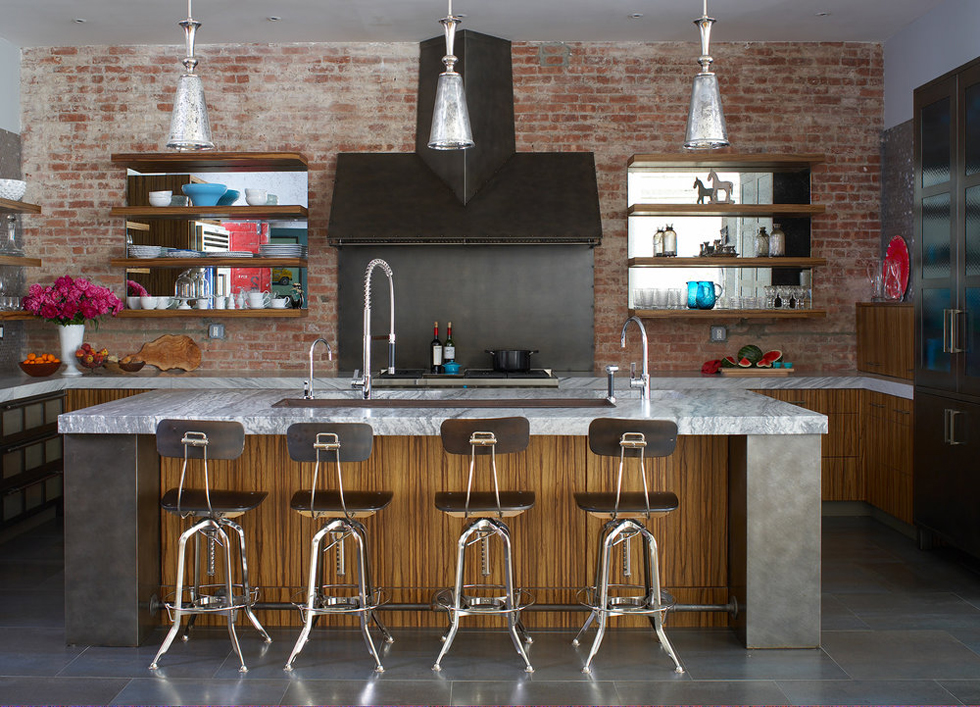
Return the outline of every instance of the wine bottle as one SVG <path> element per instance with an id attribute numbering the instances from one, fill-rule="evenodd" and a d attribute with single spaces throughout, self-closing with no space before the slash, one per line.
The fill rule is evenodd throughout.
<path id="1" fill-rule="evenodd" d="M 450 363 L 455 362 L 456 355 L 455 348 L 455 343 L 452 336 L 452 323 L 450 320 L 447 324 L 447 337 L 443 347 L 443 361 L 446 363 Z"/>
<path id="2" fill-rule="evenodd" d="M 441 367 L 443 363 L 444 350 L 443 345 L 439 338 L 438 321 L 434 321 L 434 337 L 430 344 L 430 356 L 431 372 L 437 374 L 441 372 Z"/>

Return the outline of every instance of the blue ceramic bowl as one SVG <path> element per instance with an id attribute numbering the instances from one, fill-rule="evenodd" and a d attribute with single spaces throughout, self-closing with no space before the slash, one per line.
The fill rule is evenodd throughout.
<path id="1" fill-rule="evenodd" d="M 231 206 L 238 200 L 240 193 L 238 190 L 228 189 L 217 201 L 217 206 Z"/>
<path id="2" fill-rule="evenodd" d="M 203 183 L 199 184 L 186 184 L 182 186 L 182 192 L 191 199 L 194 206 L 201 207 L 213 206 L 217 205 L 219 199 L 226 193 L 227 189 L 226 185 L 213 183 Z"/>

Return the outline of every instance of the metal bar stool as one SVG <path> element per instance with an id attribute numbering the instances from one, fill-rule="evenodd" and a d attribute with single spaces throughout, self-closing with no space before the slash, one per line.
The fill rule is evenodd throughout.
<path id="1" fill-rule="evenodd" d="M 238 422 L 177 420 L 163 420 L 158 424 L 156 435 L 158 453 L 163 457 L 184 458 L 178 487 L 167 491 L 160 502 L 163 509 L 182 518 L 192 518 L 196 521 L 179 536 L 175 593 L 164 603 L 172 618 L 172 625 L 149 669 L 157 669 L 160 658 L 167 652 L 180 629 L 183 616 L 189 615 L 190 619 L 182 637 L 185 642 L 198 614 L 225 614 L 232 645 L 241 663 L 240 672 L 247 672 L 235 628 L 237 611 L 243 610 L 267 643 L 272 640 L 251 610 L 258 591 L 249 584 L 244 531 L 233 519 L 259 506 L 268 494 L 263 492 L 210 489 L 208 460 L 235 460 L 243 453 L 245 439 L 244 428 Z M 185 482 L 189 460 L 202 460 L 204 488 L 186 487 Z M 185 584 L 185 559 L 187 542 L 194 537 L 193 580 Z M 233 546 L 226 529 L 232 529 L 237 535 L 240 582 L 235 583 L 232 562 Z M 207 581 L 217 576 L 215 553 L 219 545 L 223 550 L 223 582 Z M 201 553 L 201 540 L 206 541 L 206 551 Z"/>
<path id="2" fill-rule="evenodd" d="M 675 604 L 673 598 L 661 588 L 657 544 L 653 534 L 643 525 L 645 520 L 677 510 L 679 503 L 677 496 L 670 491 L 650 491 L 646 475 L 645 457 L 666 457 L 672 453 L 676 445 L 677 428 L 675 422 L 662 420 L 636 420 L 602 418 L 592 421 L 589 430 L 589 447 L 595 455 L 620 458 L 615 492 L 575 492 L 575 499 L 579 508 L 596 517 L 605 521 L 600 534 L 600 553 L 597 565 L 595 585 L 584 590 L 584 604 L 591 609 L 590 615 L 573 641 L 574 646 L 594 620 L 597 624 L 597 632 L 582 673 L 591 673 L 591 666 L 602 642 L 609 616 L 646 615 L 653 625 L 661 645 L 674 662 L 677 674 L 684 671 L 663 629 L 665 613 Z M 615 546 L 621 546 L 623 560 L 622 573 L 625 578 L 631 577 L 630 540 L 639 535 L 644 545 L 644 585 L 610 584 L 611 557 Z M 624 470 L 628 460 L 637 462 L 632 465 L 641 477 L 643 491 L 623 491 Z"/>
<path id="3" fill-rule="evenodd" d="M 311 487 L 295 492 L 289 506 L 300 515 L 323 521 L 311 542 L 309 578 L 304 602 L 298 605 L 303 615 L 304 626 L 284 667 L 287 671 L 292 670 L 293 663 L 307 642 L 316 619 L 321 615 L 334 614 L 358 615 L 366 645 L 376 662 L 375 672 L 381 673 L 384 669 L 369 631 L 369 622 L 374 621 L 388 645 L 394 640 L 374 610 L 385 601 L 383 593 L 372 585 L 367 552 L 367 532 L 360 520 L 373 515 L 391 503 L 393 494 L 388 491 L 345 491 L 341 463 L 365 462 L 371 455 L 373 446 L 373 429 L 368 423 L 297 423 L 287 429 L 287 444 L 290 457 L 298 462 L 314 462 Z M 325 563 L 321 563 L 321 556 L 332 549 L 336 551 L 336 572 L 339 578 L 346 575 L 345 540 L 352 538 L 356 546 L 356 577 L 352 584 L 327 584 L 325 580 Z M 317 485 L 321 464 L 335 464 L 337 490 L 318 490 Z M 325 537 L 329 541 L 322 547 Z"/>
<path id="4" fill-rule="evenodd" d="M 509 634 L 529 673 L 534 671 L 522 642 L 532 643 L 521 621 L 518 613 L 531 602 L 528 593 L 514 588 L 511 538 L 509 529 L 502 519 L 519 515 L 534 506 L 535 492 L 499 490 L 495 456 L 525 451 L 529 443 L 529 423 L 525 417 L 447 420 L 442 423 L 441 433 L 444 450 L 450 454 L 471 456 L 466 492 L 442 492 L 435 494 L 435 505 L 437 509 L 451 516 L 468 520 L 457 542 L 457 562 L 454 588 L 438 591 L 433 600 L 436 607 L 450 612 L 451 624 L 432 670 L 440 671 L 442 658 L 449 652 L 458 630 L 460 617 L 472 615 L 502 615 L 507 618 Z M 482 575 L 487 578 L 491 573 L 489 562 L 489 539 L 498 537 L 502 544 L 504 563 L 504 585 L 483 584 L 464 585 L 466 548 L 478 542 L 481 547 Z M 477 456 L 488 456 L 493 482 L 493 492 L 472 491 Z"/>

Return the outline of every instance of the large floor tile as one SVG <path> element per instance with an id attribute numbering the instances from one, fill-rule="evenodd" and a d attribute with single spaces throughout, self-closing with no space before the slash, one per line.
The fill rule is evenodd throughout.
<path id="1" fill-rule="evenodd" d="M 360 680 L 324 680 L 294 679 L 290 681 L 281 702 L 285 705 L 451 705 L 452 684 L 448 681 L 419 682 L 415 681 L 391 680 L 383 675 L 374 679 Z"/>
<path id="2" fill-rule="evenodd" d="M 65 676 L 148 678 L 154 677 L 167 678 L 209 678 L 215 676 L 231 650 L 227 640 L 223 642 L 202 639 L 198 636 L 186 643 L 176 640 L 170 650 L 159 660 L 159 668 L 154 671 L 149 668 L 159 647 L 156 642 L 136 648 L 124 647 L 89 647 L 58 674 Z"/>
<path id="3" fill-rule="evenodd" d="M 0 703 L 7 705 L 108 705 L 127 684 L 127 679 L 111 680 L 88 678 L 47 678 L 42 680 L 26 677 L 0 677 Z"/>
<path id="4" fill-rule="evenodd" d="M 980 705 L 980 680 L 940 680 L 939 683 L 943 688 L 949 692 L 961 703 L 967 705 Z"/>
<path id="5" fill-rule="evenodd" d="M 516 683 L 512 681 L 452 681 L 452 704 L 457 705 L 611 705 L 622 704 L 615 682 L 598 680 L 581 682 L 551 681 L 535 679 Z"/>
<path id="6" fill-rule="evenodd" d="M 0 566 L 0 590 L 34 589 L 62 573 L 62 564 L 58 562 L 42 562 L 1 561 Z"/>
<path id="7" fill-rule="evenodd" d="M 283 681 L 211 680 L 142 678 L 130 680 L 110 704 L 120 705 L 280 705 L 287 686 Z"/>
<path id="8" fill-rule="evenodd" d="M 663 683 L 652 683 L 621 681 L 617 684 L 621 704 L 660 705 L 710 705 L 727 704 L 782 705 L 788 702 L 787 697 L 773 681 L 747 681 L 706 681 Z"/>
<path id="9" fill-rule="evenodd" d="M 821 598 L 821 630 L 846 630 L 869 629 L 868 625 L 863 621 L 835 595 L 824 593 Z"/>
<path id="10" fill-rule="evenodd" d="M 39 591 L 35 589 L 20 589 L 18 590 L 0 590 L 0 629 L 12 627 L 28 627 L 46 629 L 65 629 L 64 591 Z"/>
<path id="11" fill-rule="evenodd" d="M 866 680 L 810 681 L 788 680 L 777 683 L 786 695 L 790 704 L 801 705 L 939 705 L 958 704 L 957 698 L 937 681 L 931 680 Z"/>
<path id="12" fill-rule="evenodd" d="M 892 631 L 827 631 L 822 634 L 823 649 L 853 680 L 945 679 L 980 679 L 980 657 L 944 631 L 924 630 L 896 630 Z"/>

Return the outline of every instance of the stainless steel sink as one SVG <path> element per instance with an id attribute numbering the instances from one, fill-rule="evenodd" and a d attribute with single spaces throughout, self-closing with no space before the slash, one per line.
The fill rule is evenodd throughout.
<path id="1" fill-rule="evenodd" d="M 605 398 L 526 398 L 504 399 L 465 399 L 461 398 L 445 399 L 374 398 L 370 399 L 342 398 L 319 398 L 310 400 L 302 398 L 285 398 L 274 403 L 271 407 L 316 408 L 434 408 L 595 408 L 615 407 L 614 403 Z"/>

